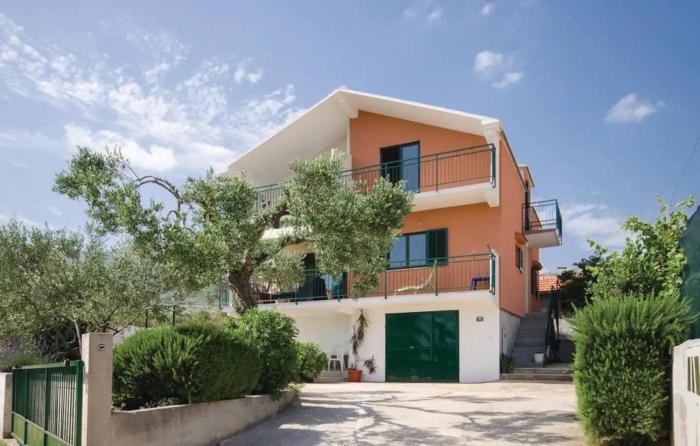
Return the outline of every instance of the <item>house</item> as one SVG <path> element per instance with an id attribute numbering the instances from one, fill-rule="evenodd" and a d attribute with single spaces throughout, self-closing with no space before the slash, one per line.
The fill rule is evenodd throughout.
<path id="1" fill-rule="evenodd" d="M 371 381 L 440 381 L 479 382 L 499 379 L 499 354 L 511 351 L 521 318 L 533 307 L 538 288 L 539 249 L 562 244 L 562 224 L 557 201 L 530 201 L 535 182 L 528 165 L 518 163 L 501 122 L 493 118 L 345 89 L 338 89 L 286 126 L 233 162 L 226 171 L 229 176 L 244 173 L 258 188 L 260 206 L 266 206 L 280 196 L 277 184 L 289 174 L 288 163 L 296 159 L 309 159 L 334 150 L 346 154 L 347 178 L 369 184 L 380 176 L 403 182 L 415 194 L 414 207 L 388 256 L 388 267 L 380 278 L 380 286 L 367 296 L 351 298 L 352 280 L 347 274 L 336 278 L 321 275 L 315 268 L 313 252 L 305 256 L 306 278 L 294 291 L 260 290 L 259 303 L 261 308 L 274 308 L 294 318 L 299 329 L 299 339 L 318 343 L 324 351 L 351 358 L 350 345 L 351 330 L 361 309 L 370 322 L 359 359 L 375 358 L 376 373 L 362 378 Z"/>

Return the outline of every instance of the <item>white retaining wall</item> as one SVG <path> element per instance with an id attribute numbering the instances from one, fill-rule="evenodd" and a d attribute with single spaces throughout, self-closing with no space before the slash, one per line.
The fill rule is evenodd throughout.
<path id="1" fill-rule="evenodd" d="M 674 348 L 673 353 L 673 446 L 696 446 L 700 444 L 700 339 L 686 341 L 686 342 Z"/>
<path id="2" fill-rule="evenodd" d="M 203 446 L 214 445 L 278 413 L 296 400 L 296 390 L 291 390 L 284 393 L 280 400 L 274 401 L 269 395 L 250 396 L 238 399 L 197 404 L 173 406 L 112 413 L 111 422 L 111 446 L 139 445 L 162 446 Z"/>
<path id="3" fill-rule="evenodd" d="M 521 320 L 521 318 L 501 309 L 500 311 L 500 333 L 501 331 L 500 342 L 501 348 L 500 352 L 504 354 L 510 355 L 514 345 Z"/>

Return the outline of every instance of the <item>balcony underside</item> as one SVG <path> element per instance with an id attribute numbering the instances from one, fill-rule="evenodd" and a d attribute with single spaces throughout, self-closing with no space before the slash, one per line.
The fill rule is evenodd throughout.
<path id="1" fill-rule="evenodd" d="M 291 302 L 274 302 L 258 304 L 262 308 L 273 308 L 288 314 L 293 313 L 301 313 L 308 314 L 330 312 L 337 312 L 350 314 L 360 308 L 366 308 L 384 306 L 402 306 L 421 305 L 435 303 L 462 302 L 466 300 L 476 303 L 497 304 L 499 299 L 487 289 L 485 290 L 470 290 L 442 292 L 437 296 L 433 293 L 422 293 L 406 295 L 372 296 L 368 296 L 355 299 L 351 298 L 337 299 L 327 299 Z"/>
<path id="2" fill-rule="evenodd" d="M 422 192 L 417 193 L 414 197 L 414 206 L 413 211 L 417 212 L 435 209 L 467 205 L 487 202 L 490 207 L 498 206 L 498 194 L 490 182 L 453 187 L 448 186 L 441 189 Z"/>
<path id="3" fill-rule="evenodd" d="M 555 229 L 543 229 L 539 230 L 529 231 L 525 233 L 527 239 L 531 248 L 544 248 L 560 246 L 562 243 L 557 230 Z"/>

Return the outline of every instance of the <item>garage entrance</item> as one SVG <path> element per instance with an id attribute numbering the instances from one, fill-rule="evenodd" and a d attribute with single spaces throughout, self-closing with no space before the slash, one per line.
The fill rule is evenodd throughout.
<path id="1" fill-rule="evenodd" d="M 386 381 L 395 382 L 459 382 L 459 332 L 458 311 L 449 311 L 423 312 L 386 314 L 385 334 L 386 346 Z"/>

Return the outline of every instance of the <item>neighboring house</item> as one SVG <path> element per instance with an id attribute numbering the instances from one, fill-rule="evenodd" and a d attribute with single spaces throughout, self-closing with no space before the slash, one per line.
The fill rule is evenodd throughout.
<path id="1" fill-rule="evenodd" d="M 521 318 L 533 308 L 538 289 L 539 249 L 561 245 L 561 218 L 556 200 L 530 202 L 531 191 L 535 184 L 529 166 L 517 162 L 501 122 L 495 119 L 381 96 L 339 89 L 231 164 L 227 175 L 245 174 L 259 189 L 260 206 L 268 205 L 280 195 L 276 185 L 289 174 L 288 162 L 338 151 L 347 155 L 347 177 L 370 184 L 379 176 L 406 183 L 407 188 L 415 192 L 414 207 L 388 256 L 388 267 L 374 293 L 353 299 L 350 275 L 334 278 L 317 273 L 312 252 L 305 257 L 306 279 L 293 291 L 260 290 L 259 303 L 262 308 L 275 308 L 295 319 L 301 340 L 316 342 L 325 352 L 351 356 L 350 341 L 353 326 L 362 308 L 370 321 L 358 361 L 375 357 L 376 373 L 363 378 L 372 381 L 444 381 L 475 382 L 499 379 L 499 353 L 511 350 Z"/>
<path id="2" fill-rule="evenodd" d="M 687 263 L 684 272 L 684 278 L 682 288 L 682 292 L 691 302 L 694 313 L 700 313 L 700 206 L 691 217 L 688 222 L 687 229 L 681 237 L 680 243 L 687 256 Z M 697 318 L 691 330 L 691 338 L 700 338 L 700 318 Z"/>

